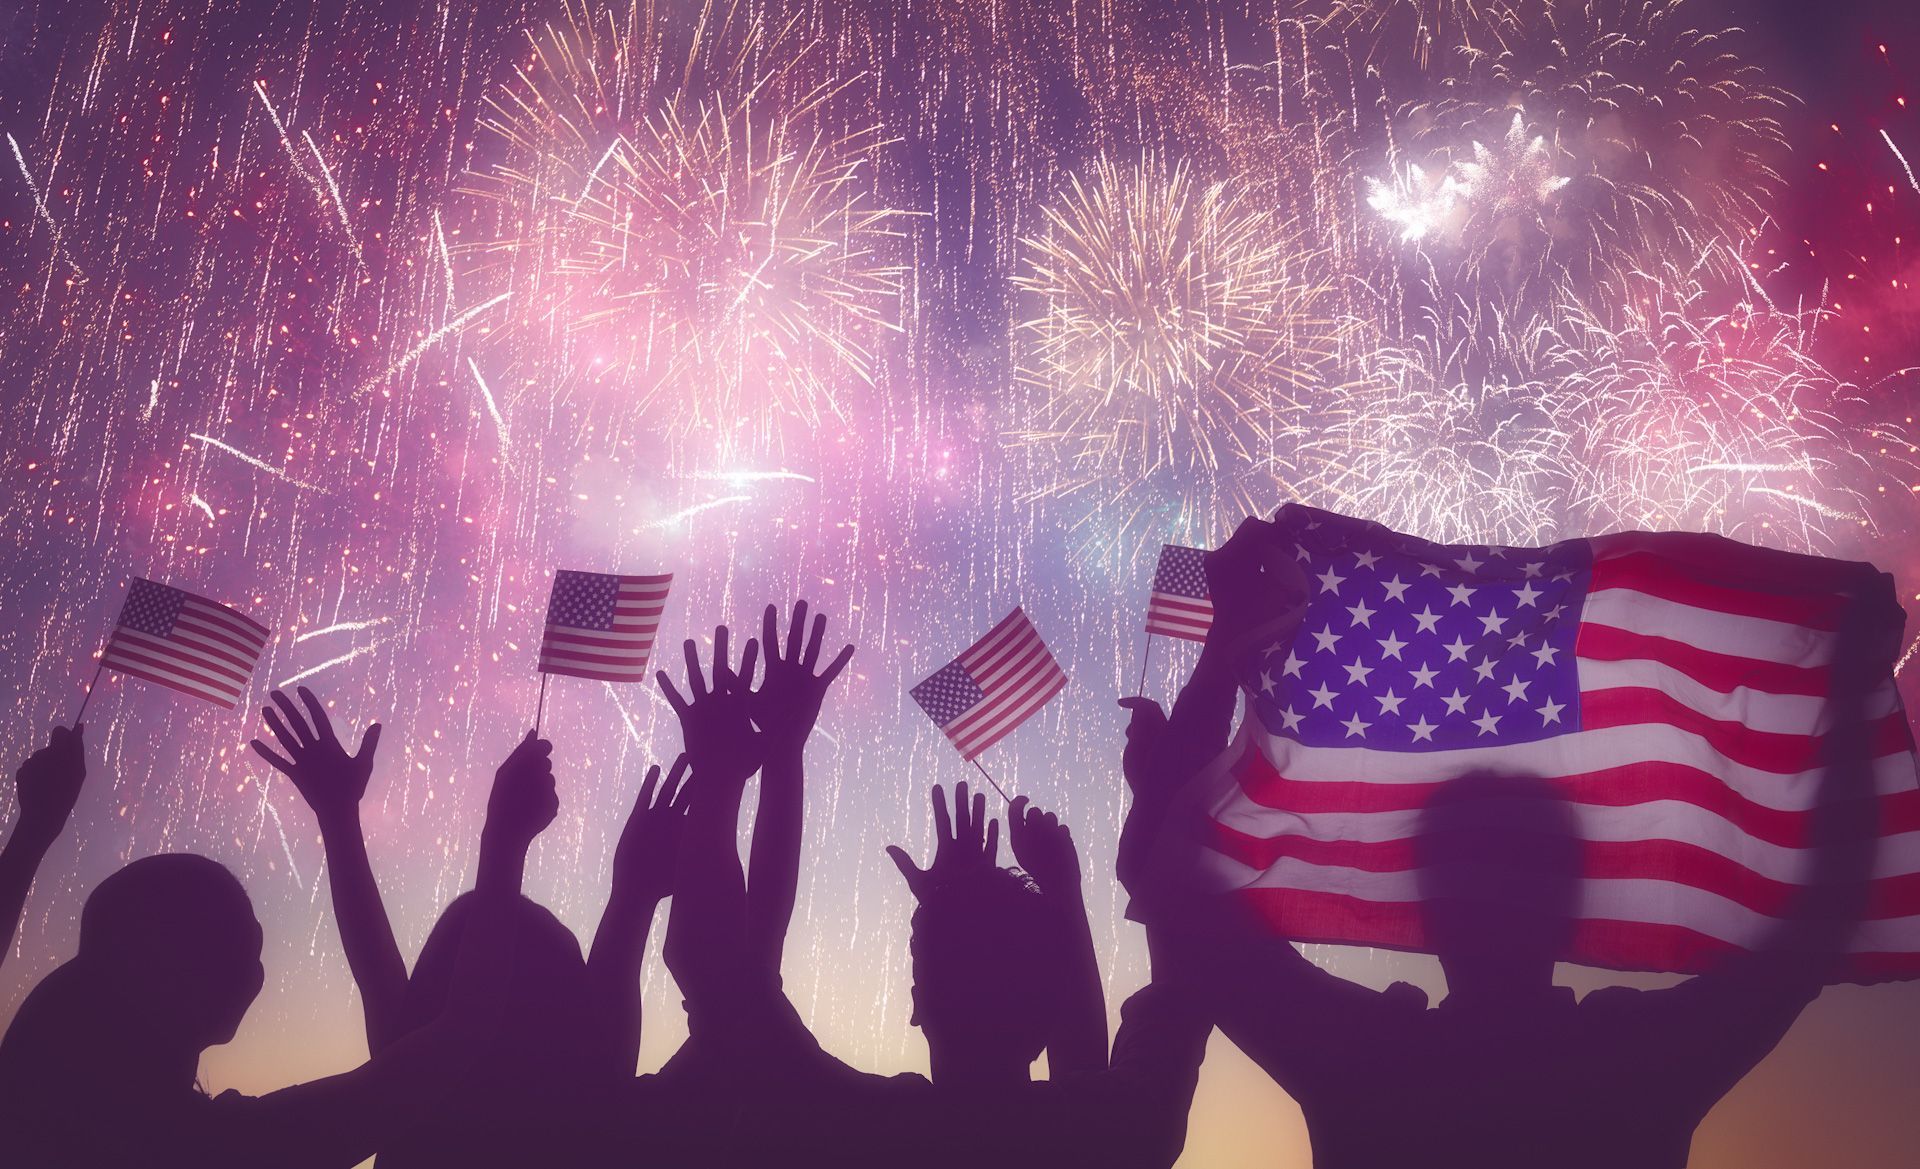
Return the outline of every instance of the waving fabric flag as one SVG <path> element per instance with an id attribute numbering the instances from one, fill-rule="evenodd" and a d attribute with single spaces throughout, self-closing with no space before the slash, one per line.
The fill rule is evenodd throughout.
<path id="1" fill-rule="evenodd" d="M 230 708 L 237 707 L 272 631 L 231 607 L 141 577 L 133 581 L 117 624 L 100 659 L 104 667 L 179 690 Z"/>
<path id="2" fill-rule="evenodd" d="M 1770 551 L 1703 534 L 1619 534 L 1534 549 L 1435 545 L 1349 518 L 1292 505 L 1277 516 L 1272 535 L 1307 574 L 1311 601 L 1296 632 L 1261 649 L 1245 667 L 1249 712 L 1229 752 L 1199 780 L 1211 821 L 1202 867 L 1219 888 L 1238 890 L 1281 934 L 1298 939 L 1425 950 L 1411 842 L 1418 814 L 1443 781 L 1474 770 L 1541 777 L 1572 809 L 1583 844 L 1582 905 L 1569 960 L 1611 968 L 1693 972 L 1770 937 L 1808 866 L 1811 811 L 1819 796 L 1828 671 L 1844 590 L 1863 581 L 1867 566 Z M 1912 739 L 1891 676 L 1871 691 L 1868 734 L 1881 823 L 1867 913 L 1853 941 L 1853 978 L 1920 977 L 1920 803 Z"/>
<path id="3" fill-rule="evenodd" d="M 910 693 L 966 759 L 972 760 L 1025 721 L 1063 688 L 1067 679 L 1022 609 L 1017 608 L 985 636 L 944 667 L 911 688 Z"/>
<path id="4" fill-rule="evenodd" d="M 1145 629 L 1147 633 L 1204 642 L 1214 616 L 1204 570 L 1205 550 L 1175 545 L 1163 545 L 1153 579 Z"/>
<path id="5" fill-rule="evenodd" d="M 539 658 L 539 672 L 618 682 L 645 681 L 648 660 L 670 585 L 671 575 L 633 576 L 562 570 L 556 572 Z"/>

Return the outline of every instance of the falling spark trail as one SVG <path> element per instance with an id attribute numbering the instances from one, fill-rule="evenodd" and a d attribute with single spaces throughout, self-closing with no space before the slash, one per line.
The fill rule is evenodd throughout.
<path id="1" fill-rule="evenodd" d="M 295 486 L 306 490 L 319 491 L 324 490 L 317 485 L 295 479 L 284 470 L 236 448 L 218 439 L 199 433 L 192 433 L 189 437 L 226 452 L 246 463 L 268 473 L 276 476 Z"/>
<path id="2" fill-rule="evenodd" d="M 503 450 L 507 448 L 509 441 L 507 426 L 488 385 L 481 373 L 475 360 L 469 356 L 468 364 L 476 382 L 481 391 L 488 411 L 496 426 L 500 443 Z"/>
<path id="3" fill-rule="evenodd" d="M 277 686 L 284 687 L 313 676 L 335 666 L 347 663 L 378 647 L 384 642 L 377 642 L 358 647 L 346 653 L 323 662 L 282 680 Z"/>
<path id="4" fill-rule="evenodd" d="M 268 113 L 278 133 L 291 165 L 313 192 L 317 200 L 324 204 L 329 200 L 324 188 L 302 161 L 277 111 L 270 101 L 262 83 L 255 80 L 254 89 Z"/>
<path id="5" fill-rule="evenodd" d="M 446 304 L 451 307 L 455 301 L 454 273 L 447 241 L 439 209 L 434 209 L 433 219 L 445 280 Z"/>
<path id="6" fill-rule="evenodd" d="M 631 739 L 636 742 L 644 741 L 634 721 L 619 698 L 616 688 L 610 683 L 603 683 L 620 716 Z"/>
<path id="7" fill-rule="evenodd" d="M 82 281 L 86 279 L 85 273 L 67 252 L 60 228 L 53 218 L 37 184 L 29 172 L 22 150 L 10 131 L 7 138 L 21 173 L 33 198 L 36 209 L 52 234 L 55 251 Z"/>
<path id="8" fill-rule="evenodd" d="M 418 360 L 421 356 L 441 340 L 463 328 L 488 310 L 507 300 L 511 292 L 502 292 L 494 297 L 463 312 L 426 336 L 398 359 L 378 378 L 363 385 L 361 389 L 362 394 L 378 383 L 389 379 Z"/>
<path id="9" fill-rule="evenodd" d="M 143 419 L 150 418 L 153 411 L 157 406 L 160 390 L 159 379 L 152 379 L 150 383 L 149 396 L 142 413 Z"/>
<path id="10" fill-rule="evenodd" d="M 690 506 L 663 518 L 643 526 L 643 530 L 658 530 L 667 528 L 710 510 L 729 504 L 749 501 L 751 497 L 746 495 L 731 495 Z"/>
<path id="11" fill-rule="evenodd" d="M 1857 521 L 1863 518 L 1856 514 L 1833 508 L 1816 500 L 1785 490 L 1755 484 L 1747 489 L 1753 492 L 1770 495 L 1781 498 L 1808 508 L 1827 518 L 1848 521 Z"/>
<path id="12" fill-rule="evenodd" d="M 302 137 L 319 166 L 338 219 L 358 263 L 365 264 L 361 248 L 347 215 L 346 205 L 332 173 L 318 147 L 308 132 L 302 130 Z"/>
<path id="13" fill-rule="evenodd" d="M 624 140 L 623 137 L 616 136 L 585 177 L 580 193 L 573 202 L 577 203 L 584 202 L 601 170 Z"/>
<path id="14" fill-rule="evenodd" d="M 705 472 L 692 475 L 687 477 L 697 481 L 718 481 L 738 484 L 764 481 L 789 480 L 815 483 L 818 479 L 802 473 L 786 471 L 737 471 L 735 472 Z"/>
<path id="15" fill-rule="evenodd" d="M 287 836 L 282 819 L 271 801 L 268 787 L 255 776 L 249 773 L 248 778 L 261 792 L 261 807 L 266 816 L 271 819 L 276 829 L 289 869 L 295 880 L 303 889 L 307 888 L 306 882 L 301 875 Z"/>
<path id="16" fill-rule="evenodd" d="M 387 616 L 367 620 L 340 622 L 321 628 L 307 631 L 298 635 L 293 639 L 296 644 L 312 638 L 337 632 L 358 631 L 383 625 L 391 621 Z"/>
<path id="17" fill-rule="evenodd" d="M 1883 128 L 1880 131 L 1881 136 L 1904 169 L 1910 184 L 1916 192 L 1920 192 L 1920 179 L 1916 179 L 1915 172 L 1905 156 L 1894 142 L 1887 130 Z"/>
<path id="18" fill-rule="evenodd" d="M 192 493 L 189 498 L 189 503 L 203 511 L 209 521 L 216 519 L 215 513 L 210 504 L 196 493 Z"/>

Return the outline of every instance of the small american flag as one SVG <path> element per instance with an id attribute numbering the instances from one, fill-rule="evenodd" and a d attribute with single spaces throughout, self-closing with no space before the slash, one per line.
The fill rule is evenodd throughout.
<path id="1" fill-rule="evenodd" d="M 1213 610 L 1204 569 L 1205 550 L 1168 544 L 1162 547 L 1153 581 L 1145 628 L 1147 633 L 1204 642 L 1213 620 Z"/>
<path id="2" fill-rule="evenodd" d="M 561 570 L 556 573 L 539 659 L 539 672 L 618 682 L 643 681 L 650 653 L 672 576 L 632 576 Z"/>
<path id="3" fill-rule="evenodd" d="M 1310 598 L 1300 626 L 1246 663 L 1247 715 L 1234 745 L 1198 780 L 1211 821 L 1203 868 L 1292 939 L 1426 950 L 1412 846 L 1421 810 L 1445 780 L 1476 770 L 1535 776 L 1568 804 L 1585 845 L 1581 908 L 1567 960 L 1614 968 L 1696 973 L 1768 936 L 1806 870 L 1810 824 L 1823 781 L 1822 738 L 1829 724 L 1827 668 L 1846 591 L 1863 580 L 1868 567 L 1767 550 L 1704 534 L 1624 533 L 1533 548 L 1430 544 L 1366 522 L 1291 504 L 1276 517 L 1271 536 L 1307 575 Z M 1891 676 L 1877 680 L 1866 715 L 1881 834 L 1865 917 L 1851 942 L 1853 977 L 1920 976 L 1920 849 L 1920 795 L 1912 737 Z"/>
<path id="4" fill-rule="evenodd" d="M 910 693 L 966 759 L 972 760 L 1025 721 L 1063 688 L 1067 679 L 1023 610 L 1018 607 L 985 636 L 944 667 L 911 688 Z"/>
<path id="5" fill-rule="evenodd" d="M 118 621 L 104 649 L 100 664 L 126 674 L 164 685 L 231 708 L 237 706 L 271 634 L 269 629 L 234 609 L 199 596 L 138 577 L 132 583 Z"/>

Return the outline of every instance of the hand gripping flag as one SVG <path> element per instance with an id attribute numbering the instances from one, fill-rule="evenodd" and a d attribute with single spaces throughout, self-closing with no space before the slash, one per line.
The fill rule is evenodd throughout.
<path id="1" fill-rule="evenodd" d="M 1580 906 L 1568 960 L 1615 968 L 1694 973 L 1774 937 L 1808 868 L 1812 812 L 1821 790 L 1831 662 L 1845 591 L 1867 578 L 1867 566 L 1765 550 L 1711 535 L 1634 533 L 1575 540 L 1537 549 L 1434 545 L 1361 521 L 1292 504 L 1277 516 L 1271 534 L 1307 575 L 1311 597 L 1298 629 L 1255 649 L 1243 669 L 1249 712 L 1231 749 L 1195 782 L 1209 821 L 1199 866 L 1214 889 L 1235 890 L 1278 932 L 1294 939 L 1426 950 L 1412 841 L 1419 812 L 1445 780 L 1474 771 L 1536 777 L 1569 805 L 1581 841 Z M 1880 839 L 1846 977 L 1920 977 L 1920 793 L 1906 717 L 1890 676 L 1872 680 L 1865 717 Z"/>
<path id="2" fill-rule="evenodd" d="M 1204 642 L 1212 622 L 1213 610 L 1204 569 L 1205 550 L 1175 545 L 1163 545 L 1153 579 L 1145 627 L 1146 633 Z"/>
<path id="3" fill-rule="evenodd" d="M 1022 609 L 1017 608 L 984 637 L 945 666 L 911 688 L 910 693 L 966 759 L 972 760 L 1030 717 L 1065 686 L 1067 679 Z"/>
<path id="4" fill-rule="evenodd" d="M 561 570 L 556 573 L 537 666 L 540 672 L 616 682 L 645 681 L 648 660 L 672 576 L 632 576 Z"/>
<path id="5" fill-rule="evenodd" d="M 135 578 L 101 658 L 101 666 L 179 690 L 230 708 L 237 707 L 272 631 L 229 606 L 143 578 Z"/>

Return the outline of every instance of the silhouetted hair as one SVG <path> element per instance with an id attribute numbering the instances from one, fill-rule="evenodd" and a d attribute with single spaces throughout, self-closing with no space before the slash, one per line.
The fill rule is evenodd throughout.
<path id="1" fill-rule="evenodd" d="M 178 959 L 212 962 L 256 958 L 259 940 L 247 927 L 254 925 L 252 905 L 244 888 L 227 868 L 207 858 L 192 854 L 163 854 L 136 860 L 104 879 L 86 900 L 81 917 L 78 958 L 135 969 L 156 960 L 174 963 Z"/>
<path id="2" fill-rule="evenodd" d="M 546 908 L 523 896 L 516 896 L 499 911 L 511 915 L 513 972 L 506 988 L 511 1010 L 519 1018 L 550 1012 L 570 1014 L 582 1011 L 586 987 L 585 962 L 576 936 Z M 408 1030 L 430 1023 L 446 1005 L 453 980 L 458 952 L 473 913 L 473 893 L 463 893 L 448 905 L 427 937 L 408 983 L 403 1014 Z"/>
<path id="3" fill-rule="evenodd" d="M 1570 806 L 1551 784 L 1537 777 L 1477 772 L 1464 775 L 1443 784 L 1420 814 L 1415 845 L 1423 901 L 1433 914 L 1476 913 L 1531 924 L 1540 937 L 1512 939 L 1557 949 L 1564 944 L 1577 910 L 1583 846 Z"/>
<path id="4" fill-rule="evenodd" d="M 1058 920 L 1033 882 L 1021 871 L 995 867 L 935 886 L 921 901 L 912 918 L 911 950 L 914 980 L 923 1006 L 941 1010 L 949 1003 L 962 1001 L 970 1018 L 999 1031 L 1032 1057 L 1038 1057 L 1061 996 L 1063 951 Z"/>

